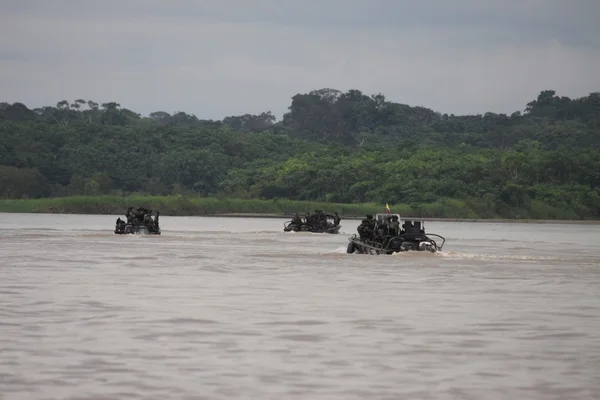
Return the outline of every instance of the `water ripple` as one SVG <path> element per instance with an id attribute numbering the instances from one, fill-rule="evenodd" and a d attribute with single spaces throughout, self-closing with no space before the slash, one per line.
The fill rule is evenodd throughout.
<path id="1" fill-rule="evenodd" d="M 578 240 L 598 232 L 598 227 L 538 225 L 514 224 L 436 224 L 435 232 L 451 232 L 443 253 L 408 253 L 391 256 L 357 256 L 345 254 L 346 235 L 283 234 L 279 220 L 162 217 L 166 228 L 161 237 L 115 236 L 111 230 L 114 219 L 100 216 L 35 216 L 5 215 L 0 223 L 0 399 L 283 399 L 399 399 L 587 399 L 600 398 L 600 255 Z M 560 240 L 566 235 L 572 239 L 568 247 Z"/>

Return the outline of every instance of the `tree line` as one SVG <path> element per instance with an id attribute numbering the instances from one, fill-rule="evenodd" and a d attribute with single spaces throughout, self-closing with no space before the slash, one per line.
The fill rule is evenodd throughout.
<path id="1" fill-rule="evenodd" d="M 278 122 L 271 112 L 226 117 L 221 120 L 205 120 L 184 112 L 157 111 L 143 116 L 114 102 L 100 104 L 90 100 L 60 101 L 54 106 L 31 109 L 21 103 L 0 103 L 0 198 L 36 198 L 57 196 L 142 193 L 156 195 L 187 194 L 244 198 L 289 199 L 351 203 L 370 202 L 410 204 L 417 211 L 436 206 L 442 214 L 445 207 L 464 208 L 481 217 L 598 218 L 600 213 L 600 92 L 576 99 L 558 96 L 551 90 L 545 90 L 527 104 L 523 113 L 454 116 L 440 113 L 424 107 L 413 107 L 388 101 L 382 94 L 368 96 L 357 90 L 342 92 L 327 88 L 293 96 L 288 112 Z"/>

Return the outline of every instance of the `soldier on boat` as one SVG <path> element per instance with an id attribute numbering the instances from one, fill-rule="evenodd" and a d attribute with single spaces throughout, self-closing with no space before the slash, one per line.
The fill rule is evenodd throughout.
<path id="1" fill-rule="evenodd" d="M 330 233 L 334 234 L 339 232 L 341 219 L 338 213 L 331 214 L 327 214 L 318 209 L 313 213 L 307 213 L 303 220 L 298 213 L 295 213 L 291 221 L 286 222 L 284 225 L 284 232 L 288 232 L 292 231 L 297 232 Z"/>
<path id="2" fill-rule="evenodd" d="M 120 218 L 117 219 L 114 232 L 116 234 L 130 234 L 139 233 L 160 235 L 161 233 L 159 222 L 159 211 L 155 212 L 154 218 L 152 218 L 152 210 L 141 207 L 134 212 L 133 207 L 129 207 L 126 211 L 125 215 L 126 217 L 126 222 Z"/>
<path id="3" fill-rule="evenodd" d="M 347 249 L 347 253 L 373 254 L 391 254 L 410 250 L 435 252 L 441 250 L 446 240 L 441 236 L 436 234 L 425 234 L 424 225 L 424 221 L 420 220 L 405 219 L 400 230 L 400 215 L 389 212 L 389 208 L 386 208 L 386 214 L 376 214 L 375 220 L 371 214 L 367 214 L 366 217 L 357 228 L 358 235 L 354 235 L 349 238 L 349 243 Z M 440 246 L 433 237 L 441 239 Z"/>

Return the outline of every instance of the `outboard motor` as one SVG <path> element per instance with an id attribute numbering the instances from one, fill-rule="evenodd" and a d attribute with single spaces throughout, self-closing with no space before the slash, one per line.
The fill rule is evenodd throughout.
<path id="1" fill-rule="evenodd" d="M 405 251 L 416 250 L 415 245 L 414 243 L 408 241 L 404 241 L 401 245 L 401 251 Z"/>
<path id="2" fill-rule="evenodd" d="M 387 248 L 396 252 L 401 251 L 402 251 L 403 244 L 404 242 L 399 238 L 394 238 L 396 237 L 392 238 L 391 238 L 387 246 Z"/>
<path id="3" fill-rule="evenodd" d="M 432 242 L 428 241 L 423 241 L 419 243 L 419 250 L 422 251 L 436 252 L 436 247 Z"/>

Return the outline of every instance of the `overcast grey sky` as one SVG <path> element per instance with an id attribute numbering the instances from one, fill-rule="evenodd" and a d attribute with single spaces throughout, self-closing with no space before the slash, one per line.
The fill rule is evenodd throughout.
<path id="1" fill-rule="evenodd" d="M 145 115 L 153 111 L 184 111 L 206 119 L 271 110 L 280 119 L 295 94 L 326 87 L 342 90 L 358 89 L 367 94 L 383 93 L 388 100 L 413 105 L 422 105 L 444 113 L 464 114 L 519 111 L 542 90 L 553 89 L 563 96 L 580 97 L 600 89 L 600 0 L 258 0 L 1 0 L 0 5 L 0 101 L 22 102 L 31 107 L 56 104 L 58 100 L 90 99 L 100 102 L 114 101 Z"/>

